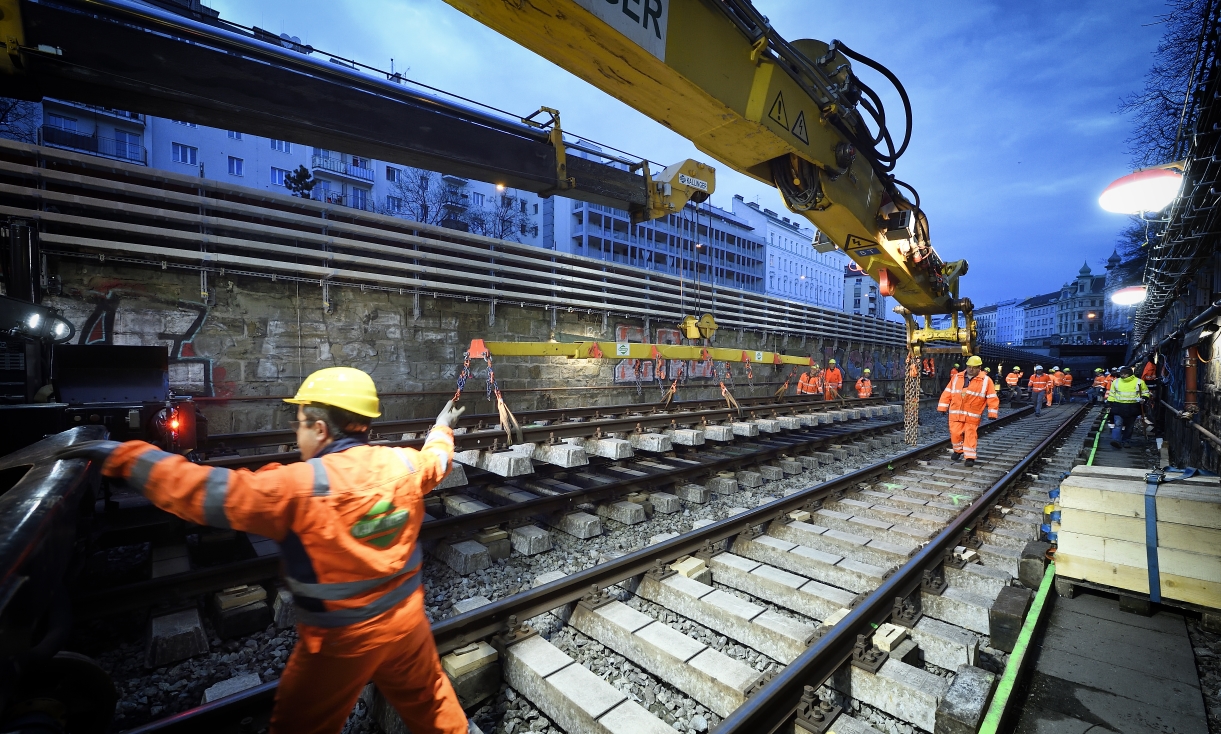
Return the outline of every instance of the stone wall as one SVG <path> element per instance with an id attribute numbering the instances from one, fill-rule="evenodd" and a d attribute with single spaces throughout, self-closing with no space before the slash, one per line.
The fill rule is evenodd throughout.
<path id="1" fill-rule="evenodd" d="M 285 427 L 292 415 L 277 398 L 293 394 L 304 375 L 327 366 L 351 366 L 370 372 L 383 395 L 383 412 L 387 418 L 421 417 L 437 412 L 453 391 L 466 349 L 473 338 L 504 341 L 614 340 L 619 327 L 645 327 L 642 321 L 600 314 L 497 304 L 493 318 L 488 301 L 391 293 L 349 287 L 329 289 L 330 313 L 324 310 L 322 290 L 316 282 L 299 282 L 229 274 L 210 277 L 208 300 L 202 299 L 199 271 L 170 267 L 163 269 L 105 261 L 50 256 L 47 263 L 51 288 L 43 303 L 61 309 L 78 330 L 74 344 L 164 344 L 170 355 L 170 380 L 175 393 L 196 395 L 213 434 Z M 613 361 L 509 357 L 496 362 L 494 371 L 508 403 L 514 411 L 578 405 L 609 405 L 660 400 L 661 390 L 655 380 L 637 390 L 634 380 L 615 383 Z M 722 329 L 715 337 L 715 346 L 837 358 L 853 381 L 863 367 L 872 367 L 875 381 L 891 377 L 893 392 L 900 392 L 901 351 L 894 347 Z M 732 365 L 736 397 L 769 395 L 792 369 L 754 364 L 752 382 L 741 364 Z M 465 393 L 475 414 L 496 411 L 485 397 L 486 368 L 480 360 Z M 678 400 L 719 396 L 715 380 L 694 378 L 680 389 Z M 649 323 L 649 338 L 674 324 Z"/>

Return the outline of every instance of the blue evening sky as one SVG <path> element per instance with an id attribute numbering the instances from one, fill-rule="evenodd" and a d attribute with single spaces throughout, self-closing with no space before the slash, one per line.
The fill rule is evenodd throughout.
<path id="1" fill-rule="evenodd" d="M 808 0 L 754 0 L 784 38 L 838 39 L 888 66 L 904 82 L 914 106 L 913 142 L 897 168 L 898 176 L 919 188 L 930 221 L 933 244 L 945 260 L 967 258 L 972 265 L 962 292 L 980 304 L 1052 291 L 1075 276 L 1084 260 L 1099 272 L 1125 222 L 1123 217 L 1103 212 L 1096 204 L 1098 194 L 1113 179 L 1131 170 L 1125 144 L 1131 120 L 1115 111 L 1120 97 L 1139 90 L 1163 28 L 1156 20 L 1165 7 L 1160 0 L 1032 0 L 1023 3 L 952 0 L 930 3 L 868 1 L 837 3 Z M 296 36 L 318 48 L 387 69 L 391 61 L 410 78 L 522 115 L 544 106 L 561 109 L 565 130 L 662 162 L 704 157 L 686 140 L 438 0 L 210 0 L 226 19 Z M 784 207 L 774 189 L 718 165 L 716 204 L 727 207 L 735 192 L 780 212 Z M 858 66 L 858 72 L 880 93 L 886 82 Z M 890 117 L 900 117 L 897 96 L 886 95 Z"/>

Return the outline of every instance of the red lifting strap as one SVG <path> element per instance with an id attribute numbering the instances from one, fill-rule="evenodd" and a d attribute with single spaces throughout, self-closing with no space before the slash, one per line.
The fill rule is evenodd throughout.
<path id="1" fill-rule="evenodd" d="M 741 351 L 742 361 L 745 363 L 750 363 L 751 359 L 749 354 L 745 351 Z"/>
<path id="2" fill-rule="evenodd" d="M 777 353 L 773 353 L 773 364 L 778 365 L 782 364 L 781 356 Z"/>
<path id="3" fill-rule="evenodd" d="M 604 354 L 601 350 L 597 342 L 593 342 L 591 347 L 589 353 L 590 358 L 603 358 Z"/>

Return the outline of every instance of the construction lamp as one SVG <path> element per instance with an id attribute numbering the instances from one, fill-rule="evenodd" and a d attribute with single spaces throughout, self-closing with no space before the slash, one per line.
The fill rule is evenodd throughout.
<path id="1" fill-rule="evenodd" d="M 1147 288 L 1144 286 L 1130 286 L 1117 290 L 1111 297 L 1112 302 L 1118 305 L 1125 306 L 1135 305 L 1144 301 L 1147 294 Z"/>
<path id="2" fill-rule="evenodd" d="M 1181 189 L 1183 178 L 1182 172 L 1169 167 L 1154 167 L 1140 170 L 1117 179 L 1106 188 L 1099 198 L 1099 205 L 1105 210 L 1113 213 L 1139 215 L 1145 212 L 1160 212 L 1173 202 Z M 1181 164 L 1168 164 L 1172 166 L 1181 166 Z"/>

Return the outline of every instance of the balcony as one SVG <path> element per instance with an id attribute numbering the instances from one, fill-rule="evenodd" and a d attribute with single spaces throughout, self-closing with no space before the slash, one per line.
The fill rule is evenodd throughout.
<path id="1" fill-rule="evenodd" d="M 341 192 L 332 191 L 315 188 L 311 193 L 311 199 L 331 204 L 344 206 L 370 212 L 376 211 L 371 197 L 367 194 L 362 196 L 345 195 Z"/>
<path id="2" fill-rule="evenodd" d="M 355 166 L 340 159 L 317 155 L 313 155 L 311 164 L 313 169 L 320 169 L 335 174 L 370 183 L 374 181 L 374 172 L 371 168 Z"/>
<path id="3" fill-rule="evenodd" d="M 147 165 L 147 153 L 145 148 L 139 144 L 109 138 L 83 134 L 57 127 L 46 125 L 42 127 L 43 143 L 50 146 L 74 150 L 123 161 Z"/>
<path id="4" fill-rule="evenodd" d="M 69 106 L 74 108 L 87 110 L 131 122 L 145 123 L 145 118 L 143 114 L 112 108 L 58 99 L 48 101 Z"/>
<path id="5" fill-rule="evenodd" d="M 445 195 L 441 203 L 450 214 L 465 212 L 469 207 L 470 196 L 467 194 L 458 190 L 449 190 Z"/>

